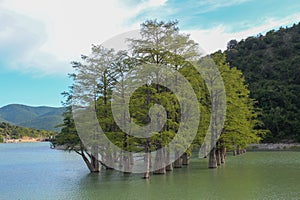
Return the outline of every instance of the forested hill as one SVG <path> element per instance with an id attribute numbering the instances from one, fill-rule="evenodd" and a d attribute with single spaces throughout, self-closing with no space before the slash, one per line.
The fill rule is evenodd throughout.
<path id="1" fill-rule="evenodd" d="M 264 140 L 266 142 L 289 142 L 296 141 L 300 142 L 300 23 L 289 28 L 281 28 L 276 31 L 272 30 L 264 35 L 259 35 L 256 37 L 250 37 L 239 42 L 235 40 L 231 40 L 228 44 L 226 52 L 228 61 L 232 67 L 236 67 L 242 71 L 245 77 L 250 89 L 252 97 L 258 100 L 258 106 L 263 109 L 261 118 L 265 125 L 271 132 Z"/>
<path id="2" fill-rule="evenodd" d="M 0 143 L 4 142 L 7 140 L 12 140 L 12 139 L 16 140 L 24 138 L 40 138 L 38 139 L 48 138 L 56 134 L 55 132 L 43 130 L 31 129 L 32 128 L 23 127 L 12 125 L 8 123 L 2 122 L 0 122 Z"/>
<path id="3" fill-rule="evenodd" d="M 64 108 L 60 108 L 50 107 L 46 106 L 34 107 L 18 104 L 11 104 L 0 108 L 0 122 L 8 122 L 8 123 L 20 126 L 38 129 L 45 130 L 55 131 L 59 131 L 59 128 L 55 128 L 58 124 L 62 124 L 63 120 L 62 113 L 64 112 Z"/>

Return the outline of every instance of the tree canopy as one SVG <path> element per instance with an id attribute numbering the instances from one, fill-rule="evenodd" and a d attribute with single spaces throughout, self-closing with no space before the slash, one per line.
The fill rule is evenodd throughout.
<path id="1" fill-rule="evenodd" d="M 56 132 L 51 131 L 34 129 L 26 127 L 24 127 L 13 125 L 10 124 L 5 122 L 1 122 L 0 125 L 0 142 L 3 142 L 5 138 L 6 139 L 20 139 L 24 137 L 37 138 L 48 138 L 57 134 Z"/>
<path id="2" fill-rule="evenodd" d="M 296 24 L 289 28 L 281 28 L 277 31 L 273 30 L 266 33 L 266 35 L 259 35 L 255 37 L 250 37 L 239 42 L 233 40 L 228 43 L 228 48 L 225 52 L 227 55 L 227 60 L 231 66 L 241 70 L 245 77 L 246 82 L 249 86 L 251 92 L 250 97 L 257 100 L 257 105 L 262 111 L 259 117 L 263 122 L 266 129 L 270 130 L 269 134 L 265 134 L 264 142 L 293 142 L 300 141 L 300 68 L 300 22 L 297 26 Z"/>
<path id="3" fill-rule="evenodd" d="M 141 38 L 128 38 L 130 51 L 117 51 L 93 44 L 91 56 L 82 56 L 82 61 L 72 63 L 76 73 L 70 75 L 75 82 L 65 94 L 67 98 L 66 105 L 68 109 L 64 116 L 65 118 L 61 133 L 57 135 L 56 144 L 61 145 L 66 145 L 68 150 L 73 150 L 82 156 L 90 170 L 95 172 L 99 171 L 99 162 L 107 168 L 116 168 L 129 172 L 138 159 L 134 157 L 143 152 L 144 162 L 147 169 L 144 177 L 148 178 L 150 167 L 155 168 L 154 173 L 164 174 L 168 170 L 172 170 L 172 165 L 179 168 L 183 163 L 187 164 L 192 150 L 201 146 L 208 129 L 214 132 L 219 124 L 211 124 L 212 117 L 224 119 L 225 115 L 219 115 L 218 110 L 213 110 L 218 113 L 212 116 L 212 109 L 217 109 L 215 105 L 221 106 L 217 94 L 213 94 L 207 86 L 204 79 L 194 66 L 206 65 L 201 60 L 209 59 L 200 57 L 197 43 L 190 39 L 189 35 L 180 33 L 177 21 L 164 22 L 149 20 L 142 24 L 140 30 Z M 259 125 L 253 99 L 249 98 L 249 91 L 245 83 L 242 73 L 238 69 L 229 67 L 224 54 L 219 52 L 211 56 L 216 65 L 224 82 L 227 95 L 227 118 L 216 147 L 211 151 L 212 156 L 219 152 L 225 152 L 224 148 L 231 149 L 245 148 L 249 143 L 258 142 L 262 133 L 258 129 Z M 91 122 L 84 131 L 89 140 L 89 147 L 85 147 L 77 132 L 72 114 L 73 109 L 77 110 L 76 116 L 85 110 L 90 109 L 95 109 L 97 119 L 106 136 L 115 146 L 109 145 L 104 138 L 98 134 L 96 125 Z M 188 128 L 192 120 L 198 120 L 195 137 L 191 138 L 191 132 Z M 189 84 L 195 95 L 195 103 L 192 96 L 185 96 L 189 88 L 184 86 L 185 82 L 180 79 L 188 80 Z M 135 137 L 128 133 L 136 131 L 136 127 L 148 137 Z M 135 89 L 131 89 L 132 85 L 128 85 L 128 79 L 134 82 L 145 81 Z M 172 139 L 176 139 L 176 145 L 171 148 L 165 148 Z M 126 101 L 129 101 L 129 116 L 124 108 Z M 158 111 L 160 106 L 165 108 L 165 113 Z M 112 112 L 112 108 L 118 109 L 117 116 Z M 154 158 L 150 158 L 153 151 L 157 151 Z M 201 115 L 195 115 L 198 106 Z M 179 158 L 171 163 L 171 157 Z M 165 119 L 165 123 L 161 124 L 160 119 Z M 180 130 L 186 133 L 180 136 Z M 114 107 L 116 103 L 122 105 Z M 84 108 L 80 105 L 89 105 Z M 114 92 L 118 94 L 116 99 Z"/>

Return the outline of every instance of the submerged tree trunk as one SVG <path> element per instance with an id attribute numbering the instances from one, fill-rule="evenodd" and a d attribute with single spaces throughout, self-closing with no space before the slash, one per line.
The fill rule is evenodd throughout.
<path id="1" fill-rule="evenodd" d="M 185 152 L 182 156 L 182 165 L 189 165 L 190 159 L 189 155 L 186 153 Z"/>
<path id="2" fill-rule="evenodd" d="M 175 158 L 177 158 L 174 162 L 174 168 L 182 168 L 182 160 L 181 156 L 180 156 L 178 151 L 175 151 Z"/>
<path id="3" fill-rule="evenodd" d="M 93 172 L 98 172 L 100 171 L 99 160 L 98 149 L 97 145 L 93 145 L 91 151 L 92 151 L 91 154 L 91 164 L 93 167 Z"/>
<path id="4" fill-rule="evenodd" d="M 134 164 L 134 159 L 133 154 L 131 151 L 129 154 L 130 165 L 133 166 Z M 151 160 L 150 161 L 151 163 Z"/>
<path id="5" fill-rule="evenodd" d="M 214 148 L 210 151 L 209 156 L 209 168 L 217 168 L 217 164 L 216 153 L 216 149 Z"/>
<path id="6" fill-rule="evenodd" d="M 160 147 L 158 151 L 156 152 L 155 161 L 155 168 L 156 170 L 152 173 L 157 174 L 164 174 L 166 173 L 165 162 L 165 157 L 164 150 Z"/>
<path id="7" fill-rule="evenodd" d="M 144 172 L 145 170 L 143 177 L 145 179 L 149 179 L 150 177 L 150 166 L 151 154 L 152 153 L 148 152 L 146 154 L 145 152 L 144 165 L 145 169 Z"/>
<path id="8" fill-rule="evenodd" d="M 123 155 L 123 165 L 124 173 L 131 173 L 131 166 L 130 168 L 131 164 L 130 161 L 130 157 L 129 153 L 126 153 L 124 152 L 125 155 Z"/>
<path id="9" fill-rule="evenodd" d="M 223 165 L 226 161 L 226 149 L 227 148 L 223 147 L 221 149 L 221 162 Z"/>
<path id="10" fill-rule="evenodd" d="M 131 152 L 123 152 L 124 156 L 123 154 L 123 165 L 124 173 L 130 173 L 132 172 L 132 168 L 134 163 L 133 156 Z"/>
<path id="11" fill-rule="evenodd" d="M 237 154 L 237 150 L 235 148 L 233 151 L 233 156 L 236 156 Z"/>
<path id="12" fill-rule="evenodd" d="M 241 153 L 239 146 L 238 145 L 236 152 L 237 155 L 240 155 Z"/>
<path id="13" fill-rule="evenodd" d="M 144 160 L 144 173 L 143 178 L 148 179 L 150 178 L 151 161 L 150 143 L 150 138 L 147 138 L 146 141 L 145 149 Z"/>
<path id="14" fill-rule="evenodd" d="M 105 158 L 107 165 L 104 167 L 108 170 L 113 170 L 114 168 L 114 162 L 113 153 L 109 152 L 106 152 Z"/>
<path id="15" fill-rule="evenodd" d="M 117 163 L 118 161 L 118 154 L 116 149 L 114 147 L 113 154 L 113 159 L 114 163 Z"/>
<path id="16" fill-rule="evenodd" d="M 242 151 L 243 154 L 247 153 L 246 152 L 246 148 L 243 148 Z"/>
<path id="17" fill-rule="evenodd" d="M 90 172 L 93 173 L 98 173 L 100 171 L 99 164 L 98 162 L 98 167 L 99 168 L 94 168 L 97 167 L 97 165 L 94 164 L 96 163 L 94 163 L 92 154 L 89 154 L 84 148 L 82 144 L 81 143 L 80 149 L 74 151 L 82 157 Z"/>
<path id="18" fill-rule="evenodd" d="M 216 151 L 216 161 L 218 166 L 222 165 L 221 164 L 221 153 L 219 148 L 217 148 Z"/>
<path id="19" fill-rule="evenodd" d="M 173 165 L 172 165 L 170 152 L 171 151 L 167 150 L 166 155 L 166 163 L 170 163 L 170 164 L 166 166 L 166 171 L 173 171 Z"/>
<path id="20" fill-rule="evenodd" d="M 100 171 L 96 171 L 94 167 L 91 163 L 89 159 L 83 154 L 81 154 L 82 157 L 87 166 L 90 171 L 90 172 L 95 173 Z"/>

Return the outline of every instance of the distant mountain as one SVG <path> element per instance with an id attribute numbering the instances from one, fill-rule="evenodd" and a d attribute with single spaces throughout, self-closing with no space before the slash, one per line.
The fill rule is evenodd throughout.
<path id="1" fill-rule="evenodd" d="M 18 104 L 11 104 L 0 108 L 0 122 L 7 122 L 15 125 L 44 130 L 59 131 L 59 128 L 55 128 L 57 125 L 62 123 L 63 121 L 62 113 L 64 112 L 64 108 L 60 107 L 50 107 L 46 106 L 34 107 Z"/>
<path id="2" fill-rule="evenodd" d="M 0 123 L 3 122 L 8 122 L 0 117 Z"/>

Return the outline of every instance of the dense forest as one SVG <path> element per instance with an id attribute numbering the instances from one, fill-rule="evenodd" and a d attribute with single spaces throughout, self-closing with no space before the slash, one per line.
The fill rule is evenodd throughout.
<path id="1" fill-rule="evenodd" d="M 74 73 L 70 75 L 74 82 L 69 91 L 63 93 L 66 97 L 65 106 L 69 109 L 64 114 L 64 121 L 61 132 L 57 135 L 54 145 L 63 145 L 68 149 L 80 154 L 91 172 L 99 172 L 101 163 L 106 169 L 116 168 L 122 171 L 130 172 L 137 161 L 136 155 L 143 153 L 143 162 L 147 169 L 144 174 L 144 178 L 149 178 L 151 167 L 156 169 L 153 173 L 162 174 L 188 164 L 190 155 L 193 150 L 199 151 L 200 146 L 204 143 L 208 145 L 209 168 L 215 168 L 225 162 L 226 151 L 232 151 L 236 154 L 243 153 L 248 143 L 257 143 L 265 132 L 261 129 L 262 123 L 257 119 L 258 113 L 254 106 L 256 102 L 249 97 L 250 92 L 246 84 L 241 71 L 228 65 L 225 54 L 218 52 L 208 57 L 200 58 L 197 43 L 190 39 L 189 35 L 180 33 L 176 20 L 167 23 L 149 20 L 142 24 L 140 29 L 141 39 L 128 39 L 130 51 L 116 51 L 112 49 L 107 49 L 100 45 L 93 45 L 91 55 L 87 56 L 83 55 L 82 60 L 73 62 Z M 154 64 L 159 68 L 155 71 L 147 75 L 144 83 L 130 94 L 130 98 L 118 102 L 122 105 L 122 101 L 129 101 L 129 117 L 122 106 L 117 107 L 119 115 L 113 117 L 112 106 L 118 99 L 127 95 L 126 90 L 130 90 L 127 80 L 135 82 L 143 79 L 147 66 Z M 101 127 L 105 133 L 105 138 L 98 134 L 99 129 L 92 120 L 87 120 L 88 126 L 82 128 L 77 120 L 76 129 L 74 116 L 78 118 L 83 112 L 90 109 L 95 110 L 97 118 Z M 186 106 L 193 98 L 178 98 L 178 95 L 188 92 L 180 82 L 180 76 L 189 81 L 196 97 L 195 107 Z M 128 133 L 134 130 L 134 126 L 130 126 L 128 132 L 120 129 L 124 124 L 133 122 L 139 126 L 139 130 L 145 130 L 146 137 L 134 137 Z M 186 130 L 189 121 L 200 118 L 196 127 L 196 136 L 191 140 L 188 130 L 183 136 L 179 137 L 180 129 Z M 221 78 L 223 80 L 226 93 L 226 102 L 221 102 L 223 92 L 219 89 L 220 85 L 214 86 L 214 81 Z M 173 138 L 177 139 L 176 146 L 158 151 L 167 146 Z M 160 130 L 148 132 L 148 124 L 155 126 L 162 126 Z M 163 126 L 155 119 L 160 117 L 165 114 L 166 118 Z M 165 113 L 155 113 L 160 104 L 166 109 Z M 167 66 L 176 74 L 171 77 L 163 66 Z M 191 114 L 198 107 L 201 113 L 200 117 Z M 79 137 L 77 130 L 81 129 L 85 133 L 84 137 Z M 212 72 L 211 63 L 216 66 L 218 73 Z M 172 78 L 173 88 L 165 87 Z M 117 124 L 114 117 L 126 119 Z M 226 117 L 219 108 L 226 106 Z M 197 66 L 204 70 L 201 74 L 196 70 Z M 151 152 L 158 150 L 154 157 L 151 157 Z M 107 137 L 115 147 L 106 142 Z M 171 163 L 171 157 L 178 158 Z M 207 133 L 209 142 L 205 143 Z M 112 94 L 117 91 L 117 98 Z M 82 120 L 89 116 L 83 115 Z M 116 151 L 118 147 L 122 151 Z M 217 123 L 224 120 L 224 123 Z M 185 118 L 190 118 L 186 122 Z M 158 78 L 161 82 L 157 82 Z"/>
<path id="2" fill-rule="evenodd" d="M 43 130 L 39 130 L 26 127 L 22 127 L 14 125 L 4 122 L 0 123 L 0 143 L 4 142 L 7 139 L 14 139 L 16 140 L 21 139 L 25 137 L 32 138 L 39 138 L 41 139 L 48 138 L 57 134 L 57 133 L 51 131 Z"/>
<path id="3" fill-rule="evenodd" d="M 239 42 L 232 40 L 228 43 L 228 47 L 225 52 L 227 56 L 227 60 L 231 66 L 236 67 L 242 71 L 251 92 L 250 96 L 258 101 L 257 106 L 263 110 L 259 118 L 264 122 L 265 128 L 271 131 L 264 138 L 263 142 L 300 142 L 300 22 L 297 26 L 296 24 L 289 28 L 281 28 L 277 31 L 273 30 L 268 32 L 264 35 L 259 35 L 255 37 L 250 37 Z"/>

